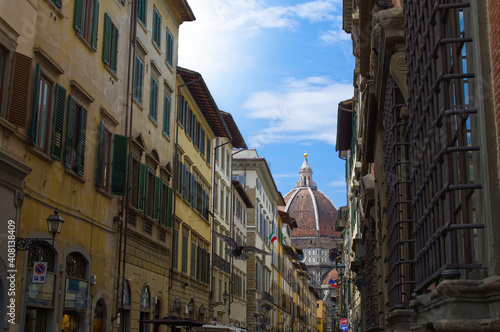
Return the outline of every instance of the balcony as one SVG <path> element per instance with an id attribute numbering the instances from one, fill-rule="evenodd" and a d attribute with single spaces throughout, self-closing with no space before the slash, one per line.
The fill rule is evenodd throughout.
<path id="1" fill-rule="evenodd" d="M 228 274 L 230 274 L 230 263 L 218 255 L 216 254 L 214 254 L 214 267 L 215 267 Z"/>
<path id="2" fill-rule="evenodd" d="M 262 294 L 262 298 L 263 302 L 267 302 L 266 301 L 271 305 L 274 305 L 274 297 L 270 294 L 266 292 L 263 292 Z"/>

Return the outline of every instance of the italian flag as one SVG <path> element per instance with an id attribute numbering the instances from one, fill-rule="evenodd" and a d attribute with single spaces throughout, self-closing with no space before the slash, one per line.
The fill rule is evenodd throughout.
<path id="1" fill-rule="evenodd" d="M 269 237 L 270 242 L 273 243 L 276 239 L 277 241 L 277 238 L 274 234 L 274 232 L 272 232 Z"/>

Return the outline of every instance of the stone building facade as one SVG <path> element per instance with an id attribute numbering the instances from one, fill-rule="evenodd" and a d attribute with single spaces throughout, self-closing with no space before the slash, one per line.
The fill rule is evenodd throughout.
<path id="1" fill-rule="evenodd" d="M 343 297 L 350 328 L 361 331 L 492 331 L 500 329 L 499 310 L 500 279 L 498 239 L 495 235 L 499 229 L 498 219 L 500 194 L 499 179 L 498 105 L 496 83 L 498 60 L 494 51 L 497 4 L 493 1 L 389 1 L 377 3 L 345 0 L 344 5 L 344 30 L 351 34 L 356 62 L 354 77 L 354 99 L 340 103 L 338 127 L 343 145 L 337 148 L 348 164 L 348 215 L 337 222 L 344 230 L 342 260 L 346 266 L 346 277 L 360 281 L 349 286 L 359 299 L 357 308 L 349 308 L 352 302 Z"/>

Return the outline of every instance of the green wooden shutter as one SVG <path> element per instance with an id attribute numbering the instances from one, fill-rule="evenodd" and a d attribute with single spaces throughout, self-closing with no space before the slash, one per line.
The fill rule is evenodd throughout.
<path id="1" fill-rule="evenodd" d="M 164 115 L 163 128 L 163 132 L 168 136 L 170 136 L 170 129 L 169 125 L 170 115 L 170 111 L 171 103 L 169 98 L 167 97 L 169 96 L 165 96 L 164 99 Z"/>
<path id="2" fill-rule="evenodd" d="M 109 66 L 110 66 L 111 50 L 111 20 L 108 14 L 106 12 L 104 16 L 103 46 L 102 59 L 105 64 Z"/>
<path id="3" fill-rule="evenodd" d="M 122 196 L 126 195 L 126 187 L 127 163 L 128 153 L 127 149 L 128 145 L 128 138 L 125 136 L 115 134 L 113 141 L 113 156 L 112 179 L 111 188 L 112 194 Z M 130 175 L 133 168 L 130 166 Z"/>
<path id="4" fill-rule="evenodd" d="M 178 230 L 174 228 L 173 233 L 174 231 L 173 238 L 173 247 L 172 251 L 173 267 L 175 269 L 177 269 L 178 263 Z"/>
<path id="5" fill-rule="evenodd" d="M 196 277 L 196 244 L 197 243 L 193 242 L 191 244 L 191 257 L 190 272 L 190 276 L 194 278 Z"/>
<path id="6" fill-rule="evenodd" d="M 104 123 L 101 121 L 99 125 L 99 136 L 98 141 L 97 162 L 96 183 L 97 187 L 102 187 L 103 171 L 102 169 L 104 160 L 104 141 L 103 143 L 104 137 Z"/>
<path id="7" fill-rule="evenodd" d="M 73 144 L 75 136 L 75 127 L 76 105 L 76 100 L 70 93 L 68 97 L 67 112 L 68 112 L 66 130 L 66 135 L 65 158 L 65 164 L 66 168 L 71 168 L 73 161 Z"/>
<path id="8" fill-rule="evenodd" d="M 161 219 L 161 213 L 162 193 L 162 183 L 163 185 L 161 178 L 160 178 L 156 176 L 154 178 L 154 194 L 153 219 L 159 222 Z"/>
<path id="9" fill-rule="evenodd" d="M 80 34 L 82 33 L 83 17 L 83 9 L 84 1 L 82 0 L 75 0 L 74 15 L 74 20 L 73 25 L 75 30 L 77 30 Z"/>
<path id="10" fill-rule="evenodd" d="M 97 39 L 98 31 L 99 11 L 99 4 L 98 0 L 94 0 L 93 15 L 92 29 L 91 38 L 91 45 L 94 50 L 97 51 L 97 43 L 98 37 Z"/>
<path id="11" fill-rule="evenodd" d="M 112 35 L 111 56 L 111 69 L 112 69 L 114 73 L 116 73 L 117 67 L 117 63 L 118 43 L 119 33 L 118 28 L 114 25 L 112 25 Z"/>
<path id="12" fill-rule="evenodd" d="M 83 177 L 84 171 L 85 156 L 86 140 L 86 129 L 87 117 L 88 113 L 87 109 L 81 106 L 80 117 L 80 126 L 78 134 L 79 135 L 78 140 L 79 143 L 77 147 L 77 174 Z"/>
<path id="13" fill-rule="evenodd" d="M 38 134 L 39 114 L 39 108 L 40 86 L 40 65 L 37 61 L 35 71 L 34 88 L 32 108 L 32 117 L 30 135 L 31 143 L 36 144 Z"/>
<path id="14" fill-rule="evenodd" d="M 51 157 L 61 162 L 63 147 L 63 136 L 64 122 L 65 112 L 66 90 L 62 85 L 56 84 L 55 91 L 55 99 L 53 111 L 53 121 L 52 138 L 51 153 Z"/>
<path id="15" fill-rule="evenodd" d="M 173 37 L 169 31 L 167 29 L 167 43 L 166 48 L 167 46 L 166 57 L 167 63 L 172 66 L 173 58 Z"/>
<path id="16" fill-rule="evenodd" d="M 168 187 L 167 192 L 168 196 L 167 197 L 167 209 L 166 224 L 167 228 L 172 228 L 173 218 L 173 199 L 174 191 L 172 187 Z"/>
<path id="17" fill-rule="evenodd" d="M 141 163 L 139 163 L 139 170 L 138 187 L 138 191 L 137 195 L 138 197 L 138 201 L 137 206 L 139 211 L 146 212 L 147 202 L 147 189 L 148 171 L 147 166 Z"/>
<path id="18" fill-rule="evenodd" d="M 206 148 L 206 156 L 207 162 L 210 166 L 211 160 L 211 142 L 208 136 L 207 135 Z"/>

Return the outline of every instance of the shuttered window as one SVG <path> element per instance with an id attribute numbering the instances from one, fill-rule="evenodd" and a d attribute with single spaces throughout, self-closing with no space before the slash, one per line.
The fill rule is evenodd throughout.
<path id="1" fill-rule="evenodd" d="M 174 42 L 174 40 L 172 34 L 167 29 L 167 35 L 166 54 L 166 61 L 168 65 L 173 66 Z"/>
<path id="2" fill-rule="evenodd" d="M 152 36 L 154 44 L 159 48 L 161 47 L 161 21 L 162 19 L 159 13 L 156 8 L 154 8 L 153 19 L 153 27 Z"/>
<path id="3" fill-rule="evenodd" d="M 62 7 L 62 0 L 52 0 L 52 1 L 55 5 L 57 8 L 61 9 Z"/>
<path id="4" fill-rule="evenodd" d="M 74 20 L 73 25 L 75 29 L 92 47 L 96 52 L 97 50 L 98 16 L 99 10 L 99 2 L 96 0 L 75 0 L 74 15 Z"/>
<path id="5" fill-rule="evenodd" d="M 151 92 L 150 99 L 150 112 L 149 114 L 152 119 L 156 122 L 157 122 L 157 118 L 158 98 L 158 84 L 155 78 L 151 76 L 151 81 L 150 94 Z"/>
<path id="6" fill-rule="evenodd" d="M 142 105 L 143 96 L 142 92 L 143 88 L 143 82 L 144 64 L 142 60 L 137 56 L 136 57 L 135 65 L 134 82 L 134 98 L 138 103 Z"/>
<path id="7" fill-rule="evenodd" d="M 148 0 L 138 0 L 138 4 L 137 13 L 139 21 L 143 24 L 146 25 L 146 1 Z"/>
<path id="8" fill-rule="evenodd" d="M 171 105 L 171 101 L 169 97 L 165 94 L 164 101 L 164 111 L 163 128 L 163 132 L 168 136 L 170 136 L 170 119 Z"/>
<path id="9" fill-rule="evenodd" d="M 207 135 L 206 140 L 206 160 L 209 165 L 211 162 L 211 142 L 209 137 Z"/>
<path id="10" fill-rule="evenodd" d="M 66 134 L 65 155 L 65 164 L 66 168 L 70 169 L 78 175 L 83 176 L 84 170 L 85 154 L 86 136 L 87 110 L 85 107 L 77 103 L 76 99 L 70 94 L 68 98 Z"/>
<path id="11" fill-rule="evenodd" d="M 107 129 L 101 120 L 99 127 L 99 135 L 97 157 L 97 164 L 96 185 L 105 191 L 109 191 L 110 187 L 111 171 L 111 157 L 112 137 L 112 133 Z"/>
<path id="12" fill-rule="evenodd" d="M 139 211 L 146 213 L 147 205 L 148 194 L 149 170 L 145 164 L 139 163 L 137 182 L 138 183 L 137 188 L 137 207 Z"/>
<path id="13" fill-rule="evenodd" d="M 59 161 L 63 160 L 62 159 L 63 147 L 63 134 L 65 114 L 66 93 L 66 89 L 60 85 L 56 83 L 55 91 L 54 106 L 53 110 L 52 129 L 52 134 L 51 157 Z"/>
<path id="14" fill-rule="evenodd" d="M 118 34 L 118 29 L 111 19 L 109 15 L 105 12 L 104 19 L 103 46 L 102 61 L 116 74 L 117 66 L 118 40 L 119 32 Z"/>
<path id="15" fill-rule="evenodd" d="M 174 228 L 173 241 L 173 248 L 172 252 L 173 266 L 174 269 L 177 269 L 178 265 L 178 229 L 176 228 Z"/>
<path id="16" fill-rule="evenodd" d="M 167 228 L 172 228 L 173 218 L 173 198 L 174 192 L 173 188 L 169 187 L 167 189 L 166 206 L 166 210 L 165 223 Z"/>
<path id="17" fill-rule="evenodd" d="M 183 234 L 182 241 L 182 273 L 188 274 L 187 273 L 187 269 L 188 263 L 187 265 L 188 259 L 188 236 L 185 234 Z"/>
<path id="18" fill-rule="evenodd" d="M 119 135 L 114 135 L 113 144 L 113 158 L 112 181 L 111 190 L 114 195 L 124 196 L 126 192 L 126 179 L 127 157 L 128 153 L 127 149 L 128 143 L 128 137 Z"/>
<path id="19" fill-rule="evenodd" d="M 193 242 L 191 244 L 191 257 L 190 276 L 194 278 L 196 277 L 196 244 L 197 243 Z"/>

